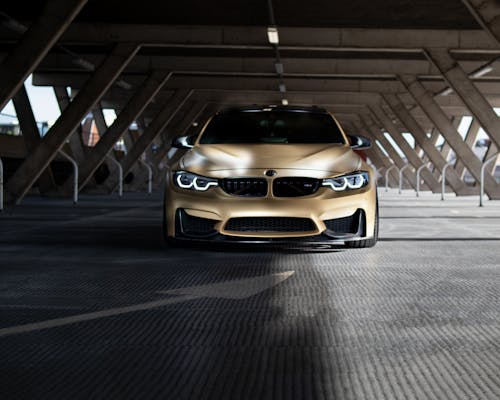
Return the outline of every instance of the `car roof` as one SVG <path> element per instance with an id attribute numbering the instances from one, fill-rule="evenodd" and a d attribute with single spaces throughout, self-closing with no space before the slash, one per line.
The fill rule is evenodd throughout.
<path id="1" fill-rule="evenodd" d="M 228 114 L 244 112 L 274 111 L 285 112 L 303 112 L 323 114 L 329 114 L 325 109 L 314 106 L 308 107 L 303 106 L 299 106 L 267 105 L 249 105 L 247 106 L 229 107 L 222 110 L 216 114 Z"/>

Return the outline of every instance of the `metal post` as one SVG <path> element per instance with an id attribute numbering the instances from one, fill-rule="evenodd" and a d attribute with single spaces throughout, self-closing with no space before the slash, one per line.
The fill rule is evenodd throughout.
<path id="1" fill-rule="evenodd" d="M 431 164 L 429 163 L 424 163 L 417 169 L 416 178 L 416 197 L 419 197 L 420 185 L 420 174 L 423 169 L 428 167 Z"/>
<path id="2" fill-rule="evenodd" d="M 386 170 L 385 177 L 385 189 L 386 193 L 388 191 L 388 187 L 389 173 L 393 168 L 397 168 L 395 167 L 397 166 L 393 165 Z"/>
<path id="3" fill-rule="evenodd" d="M 3 211 L 3 172 L 3 163 L 0 157 L 0 212 Z"/>
<path id="4" fill-rule="evenodd" d="M 402 192 L 403 175 L 403 171 L 407 168 L 410 167 L 410 164 L 405 164 L 399 171 L 399 194 L 403 193 Z"/>
<path id="5" fill-rule="evenodd" d="M 379 178 L 383 176 L 381 172 L 378 171 L 380 171 L 385 167 L 381 167 L 377 169 L 376 172 L 376 176 L 377 182 Z"/>
<path id="6" fill-rule="evenodd" d="M 152 192 L 152 169 L 150 165 L 144 161 L 140 159 L 139 158 L 139 162 L 143 165 L 148 169 L 148 194 L 151 194 Z"/>
<path id="7" fill-rule="evenodd" d="M 484 174 L 486 166 L 493 161 L 497 159 L 500 153 L 499 152 L 482 163 L 480 174 L 480 198 L 479 207 L 483 207 L 484 186 Z"/>
<path id="8" fill-rule="evenodd" d="M 118 168 L 119 179 L 118 180 L 118 191 L 119 197 L 122 197 L 123 193 L 123 168 L 120 162 L 118 162 L 118 161 L 108 154 L 106 157 L 114 163 Z"/>
<path id="9" fill-rule="evenodd" d="M 446 183 L 446 171 L 449 166 L 453 165 L 453 163 L 452 162 L 448 162 L 448 163 L 444 165 L 442 173 L 442 184 L 441 199 L 443 202 L 444 198 Z"/>
<path id="10" fill-rule="evenodd" d="M 59 150 L 59 153 L 70 162 L 72 163 L 73 167 L 74 178 L 73 187 L 73 203 L 76 204 L 78 203 L 78 175 L 79 177 L 78 169 L 78 165 L 75 160 L 62 150 Z"/>

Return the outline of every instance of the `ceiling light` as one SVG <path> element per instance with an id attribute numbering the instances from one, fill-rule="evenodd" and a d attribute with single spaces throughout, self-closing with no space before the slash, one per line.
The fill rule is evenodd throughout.
<path id="1" fill-rule="evenodd" d="M 289 104 L 287 99 L 282 99 L 282 105 L 287 106 Z"/>
<path id="2" fill-rule="evenodd" d="M 267 28 L 267 32 L 269 43 L 276 45 L 280 42 L 279 41 L 278 30 L 276 26 L 270 26 Z"/>
<path id="3" fill-rule="evenodd" d="M 280 83 L 279 86 L 279 91 L 283 93 L 287 92 L 286 91 L 286 87 L 284 83 Z"/>
<path id="4" fill-rule="evenodd" d="M 477 78 L 487 74 L 492 71 L 493 71 L 494 68 L 492 66 L 488 65 L 487 65 L 483 67 L 474 72 L 471 76 L 474 78 Z"/>
<path id="5" fill-rule="evenodd" d="M 283 64 L 281 63 L 276 63 L 275 66 L 276 73 L 279 75 L 282 75 L 284 71 Z"/>

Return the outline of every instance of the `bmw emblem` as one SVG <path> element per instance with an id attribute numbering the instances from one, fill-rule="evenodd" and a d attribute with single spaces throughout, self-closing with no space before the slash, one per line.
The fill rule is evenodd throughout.
<path id="1" fill-rule="evenodd" d="M 275 176 L 278 173 L 274 170 L 267 170 L 265 173 L 266 176 L 271 177 Z"/>

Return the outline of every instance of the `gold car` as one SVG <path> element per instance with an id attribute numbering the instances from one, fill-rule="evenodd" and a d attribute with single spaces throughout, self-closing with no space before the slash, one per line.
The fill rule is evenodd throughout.
<path id="1" fill-rule="evenodd" d="M 376 182 L 373 171 L 354 150 L 370 147 L 368 139 L 358 136 L 347 136 L 333 116 L 326 111 L 316 107 L 251 106 L 225 109 L 210 119 L 197 137 L 181 137 L 173 140 L 173 147 L 189 149 L 168 171 L 166 181 L 164 211 L 164 234 L 167 240 L 192 240 L 262 242 L 300 241 L 310 243 L 343 243 L 350 247 L 370 247 L 376 244 L 378 233 L 378 212 Z"/>

